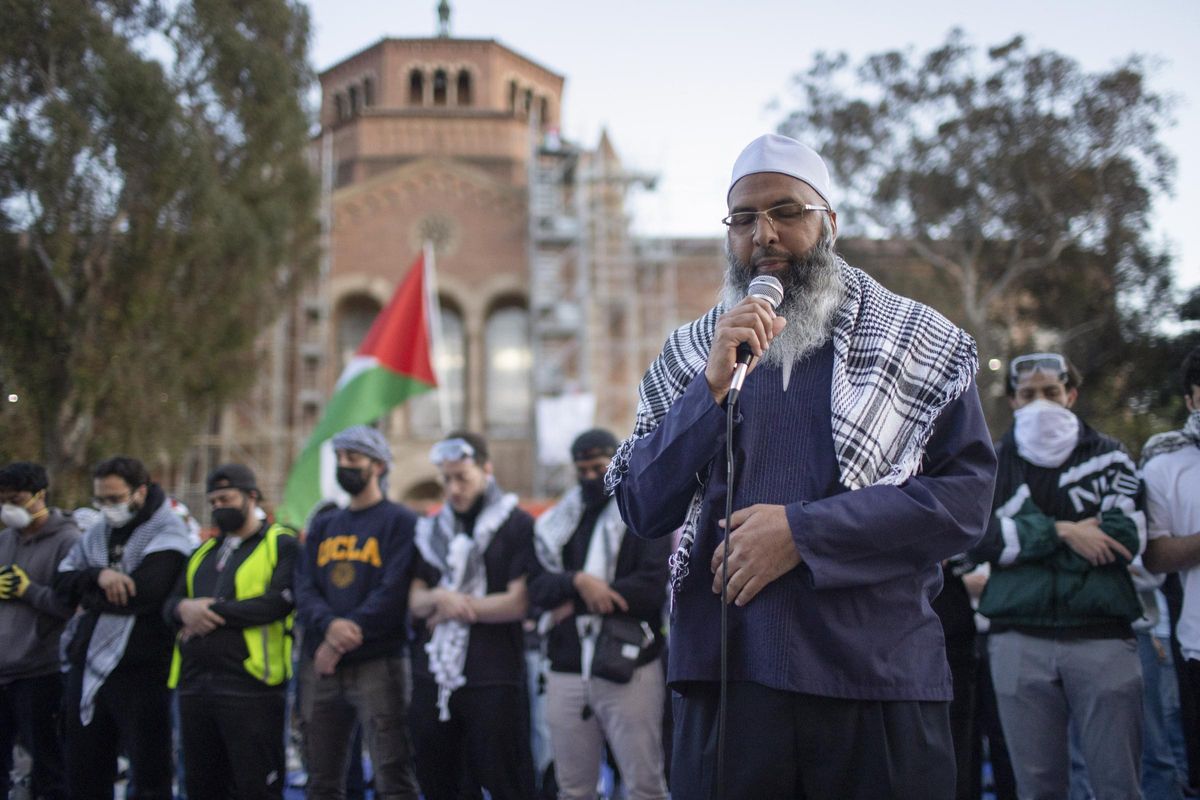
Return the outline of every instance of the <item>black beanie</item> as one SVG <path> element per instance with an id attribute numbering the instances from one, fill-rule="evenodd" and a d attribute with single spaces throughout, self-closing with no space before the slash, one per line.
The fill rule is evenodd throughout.
<path id="1" fill-rule="evenodd" d="M 610 456 L 615 453 L 619 443 L 614 434 L 604 429 L 596 428 L 584 432 L 577 437 L 572 444 L 571 448 L 572 460 L 577 461 L 593 458 L 599 456 Z"/>

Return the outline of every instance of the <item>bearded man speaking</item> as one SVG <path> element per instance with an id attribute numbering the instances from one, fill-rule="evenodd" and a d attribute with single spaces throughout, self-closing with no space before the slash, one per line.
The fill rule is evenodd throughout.
<path id="1" fill-rule="evenodd" d="M 722 304 L 674 332 L 642 381 L 636 429 L 620 448 L 606 477 L 631 532 L 657 538 L 682 527 L 681 544 L 670 562 L 673 598 L 668 681 L 674 691 L 673 796 L 691 798 L 951 798 L 956 772 L 948 715 L 952 689 L 940 623 L 929 604 L 942 587 L 941 560 L 966 550 L 982 536 L 990 510 L 996 461 L 974 383 L 977 357 L 974 341 L 935 311 L 890 292 L 834 253 L 837 225 L 827 168 L 817 152 L 786 136 L 766 135 L 755 140 L 737 157 L 728 194 L 728 267 Z M 728 554 L 728 707 L 723 778 L 717 786 L 722 555 L 727 491 L 733 494 Z M 748 345 L 754 356 L 736 410 L 733 448 L 736 485 L 726 486 L 726 401 L 740 343 Z M 750 282 L 758 274 L 778 277 L 786 295 L 776 311 L 762 298 L 745 296 Z"/>

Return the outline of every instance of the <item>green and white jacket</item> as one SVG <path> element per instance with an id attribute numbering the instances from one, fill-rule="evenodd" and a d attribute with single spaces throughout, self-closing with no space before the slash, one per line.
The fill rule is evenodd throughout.
<path id="1" fill-rule="evenodd" d="M 991 561 L 992 571 L 978 610 L 992 621 L 993 629 L 1017 628 L 1045 634 L 1128 635 L 1128 624 L 1143 614 L 1125 560 L 1095 567 L 1058 538 L 1054 523 L 1100 517 L 1102 530 L 1136 556 L 1145 548 L 1146 532 L 1139 478 L 1133 461 L 1116 440 L 1099 433 L 1081 422 L 1079 442 L 1066 461 L 1058 468 L 1040 468 L 1019 457 L 1011 428 L 997 446 L 998 466 L 993 512 L 985 538 L 973 554 L 976 560 Z"/>

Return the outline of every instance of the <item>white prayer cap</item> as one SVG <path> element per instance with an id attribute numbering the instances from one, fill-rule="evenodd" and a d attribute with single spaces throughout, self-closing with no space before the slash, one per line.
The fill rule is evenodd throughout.
<path id="1" fill-rule="evenodd" d="M 798 179 L 810 185 L 832 209 L 833 205 L 829 198 L 830 182 L 829 172 L 820 155 L 813 149 L 792 138 L 776 134 L 767 134 L 754 139 L 739 155 L 734 165 L 729 186 L 729 193 L 739 179 L 750 174 L 768 172 L 785 174 Z"/>

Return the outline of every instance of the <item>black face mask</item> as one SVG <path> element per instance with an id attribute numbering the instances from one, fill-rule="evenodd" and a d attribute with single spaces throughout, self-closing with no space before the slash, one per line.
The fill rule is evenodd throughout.
<path id="1" fill-rule="evenodd" d="M 582 498 L 585 505 L 591 507 L 604 504 L 609 499 L 606 493 L 604 477 L 602 476 L 597 478 L 583 479 L 578 481 L 582 494 Z"/>
<path id="2" fill-rule="evenodd" d="M 235 532 L 241 529 L 246 522 L 246 514 L 242 508 L 228 507 L 223 507 L 212 510 L 212 521 L 223 534 L 227 534 Z"/>
<path id="3" fill-rule="evenodd" d="M 359 494 L 367 488 L 369 479 L 361 468 L 345 467 L 338 466 L 336 473 L 336 478 L 339 486 L 349 494 L 355 496 Z"/>

